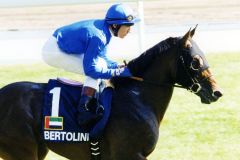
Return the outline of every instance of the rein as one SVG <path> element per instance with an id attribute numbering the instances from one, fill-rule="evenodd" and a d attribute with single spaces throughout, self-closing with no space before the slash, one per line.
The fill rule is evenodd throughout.
<path id="1" fill-rule="evenodd" d="M 192 77 L 188 70 L 185 62 L 181 51 L 183 50 L 178 48 L 178 49 L 177 53 L 178 51 L 179 58 L 184 69 L 187 74 L 187 75 L 190 79 L 192 83 L 192 85 L 188 87 L 184 87 L 183 85 L 172 84 L 168 83 L 162 83 L 152 82 L 154 81 L 144 79 L 140 77 L 136 77 L 136 76 L 131 77 L 131 79 L 136 80 L 140 82 L 144 82 L 143 83 L 152 85 L 160 87 L 163 86 L 168 86 L 172 87 L 181 88 L 189 90 L 194 93 L 198 93 L 201 89 L 201 85 L 200 83 L 205 80 L 202 80 L 200 81 Z M 124 59 L 124 64 L 127 65 L 126 61 Z M 207 79 L 210 77 L 206 78 Z"/>
<path id="2" fill-rule="evenodd" d="M 140 82 L 141 82 L 152 85 L 161 87 L 162 86 L 168 86 L 180 88 L 186 88 L 180 85 L 172 84 L 162 83 L 158 83 L 151 81 L 138 77 L 131 77 L 131 79 L 136 80 Z"/>
<path id="3" fill-rule="evenodd" d="M 173 87 L 182 88 L 186 89 L 186 88 L 180 85 L 172 84 L 162 83 L 162 84 L 147 80 L 140 77 L 133 76 L 129 78 L 131 78 L 131 79 L 141 82 L 152 85 L 161 87 L 162 86 L 169 86 Z M 126 67 L 127 65 L 127 63 L 125 59 L 123 62 Z"/>
<path id="4" fill-rule="evenodd" d="M 137 76 L 129 77 L 132 79 L 143 83 L 152 85 L 160 87 L 163 86 L 168 86 L 172 87 L 183 88 L 188 90 L 194 93 L 199 93 L 202 88 L 201 83 L 207 79 L 209 79 L 212 75 L 204 79 L 200 80 L 196 78 L 195 78 L 191 75 L 183 56 L 183 52 L 188 52 L 190 51 L 180 48 L 180 41 L 178 41 L 177 50 L 178 60 L 176 61 L 180 60 L 180 62 L 183 67 L 183 68 L 191 82 L 191 85 L 187 86 L 180 84 L 181 85 L 176 84 L 166 83 L 160 83 L 154 82 L 150 80 L 145 79 L 140 77 L 135 77 Z M 192 62 L 191 64 L 191 68 L 194 70 L 197 70 L 192 66 Z M 125 66 L 127 66 L 127 64 L 125 60 L 124 61 Z M 201 68 L 204 70 L 207 68 Z"/>

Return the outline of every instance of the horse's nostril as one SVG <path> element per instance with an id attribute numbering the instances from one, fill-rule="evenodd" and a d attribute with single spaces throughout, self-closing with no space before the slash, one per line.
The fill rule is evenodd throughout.
<path id="1" fill-rule="evenodd" d="M 224 95 L 220 92 L 222 91 L 215 91 L 214 90 L 213 95 L 219 98 L 223 96 Z"/>

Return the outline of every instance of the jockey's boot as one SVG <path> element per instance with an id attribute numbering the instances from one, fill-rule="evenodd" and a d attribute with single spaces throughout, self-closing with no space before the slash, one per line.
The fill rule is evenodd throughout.
<path id="1" fill-rule="evenodd" d="M 101 118 L 101 116 L 97 114 L 90 111 L 88 107 L 88 106 L 90 102 L 94 96 L 96 91 L 96 89 L 90 87 L 84 86 L 82 89 L 81 97 L 78 106 L 78 124 L 80 125 L 84 125 L 84 126 L 89 124 L 93 122 L 95 122 Z"/>

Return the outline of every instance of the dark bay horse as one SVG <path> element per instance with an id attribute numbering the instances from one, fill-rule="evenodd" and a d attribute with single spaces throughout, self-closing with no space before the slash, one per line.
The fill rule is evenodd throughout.
<path id="1" fill-rule="evenodd" d="M 203 53 L 192 39 L 196 28 L 187 32 L 183 37 L 169 38 L 157 44 L 142 54 L 137 58 L 130 61 L 128 66 L 133 75 L 137 77 L 141 77 L 144 81 L 139 81 L 128 78 L 113 78 L 111 81 L 115 87 L 113 94 L 111 115 L 102 139 L 101 144 L 102 160 L 146 160 L 148 155 L 153 151 L 158 140 L 159 129 L 160 123 L 164 115 L 171 98 L 174 87 L 177 86 L 187 89 L 200 97 L 202 103 L 208 104 L 217 100 L 222 94 L 216 83 Z M 74 144 L 62 143 L 44 142 L 41 138 L 39 131 L 41 126 L 43 101 L 46 84 L 42 84 L 29 82 L 18 82 L 7 85 L 0 90 L 0 156 L 5 159 L 12 160 L 39 160 L 44 159 L 49 149 L 61 155 L 70 159 L 89 160 L 90 156 L 89 143 Z"/>

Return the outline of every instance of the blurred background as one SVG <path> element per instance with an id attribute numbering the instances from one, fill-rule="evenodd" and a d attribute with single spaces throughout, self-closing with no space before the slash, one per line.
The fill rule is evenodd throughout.
<path id="1" fill-rule="evenodd" d="M 240 45 L 239 41 L 240 33 L 240 0 L 138 0 L 121 0 L 117 1 L 113 0 L 26 0 L 0 0 L 0 87 L 16 81 L 24 81 L 47 82 L 49 78 L 64 77 L 78 80 L 84 77 L 74 74 L 50 67 L 43 62 L 41 58 L 41 48 L 45 42 L 55 29 L 64 25 L 85 19 L 94 18 L 104 18 L 107 9 L 114 3 L 125 3 L 131 6 L 142 20 L 140 23 L 133 27 L 131 33 L 124 39 L 113 38 L 109 48 L 109 55 L 115 60 L 124 59 L 129 60 L 139 55 L 148 48 L 165 39 L 171 36 L 176 37 L 182 36 L 191 28 L 198 24 L 197 30 L 193 38 L 204 52 L 209 62 L 211 68 L 217 81 L 224 92 L 224 96 L 217 102 L 210 105 L 203 105 L 197 96 L 185 90 L 179 89 L 175 89 L 171 102 L 164 118 L 161 124 L 160 131 L 159 140 L 155 150 L 150 156 L 148 160 L 239 160 L 240 154 L 240 106 L 239 108 L 240 101 L 239 97 L 240 87 L 239 83 L 240 75 Z M 64 158 L 50 152 L 46 159 L 49 160 L 64 160 Z"/>
<path id="2" fill-rule="evenodd" d="M 212 52 L 217 53 L 229 51 L 240 52 L 240 46 L 238 40 L 240 33 L 240 0 L 200 0 L 170 0 L 166 1 L 162 0 L 154 0 L 140 1 L 134 0 L 118 1 L 110 0 L 106 1 L 88 0 L 23 0 L 10 0 L 6 1 L 0 1 L 0 44 L 1 48 L 0 57 L 0 64 L 9 63 L 21 63 L 41 61 L 41 48 L 43 44 L 55 29 L 63 25 L 69 24 L 80 20 L 92 18 L 104 18 L 106 11 L 112 3 L 118 3 L 123 2 L 128 4 L 132 7 L 142 20 L 141 22 L 132 29 L 132 34 L 129 34 L 123 41 L 115 37 L 110 45 L 109 54 L 114 58 L 124 57 L 128 59 L 135 57 L 148 48 L 162 40 L 170 36 L 181 36 L 191 28 L 198 24 L 198 28 L 194 39 L 199 45 L 204 52 L 208 53 Z"/>

